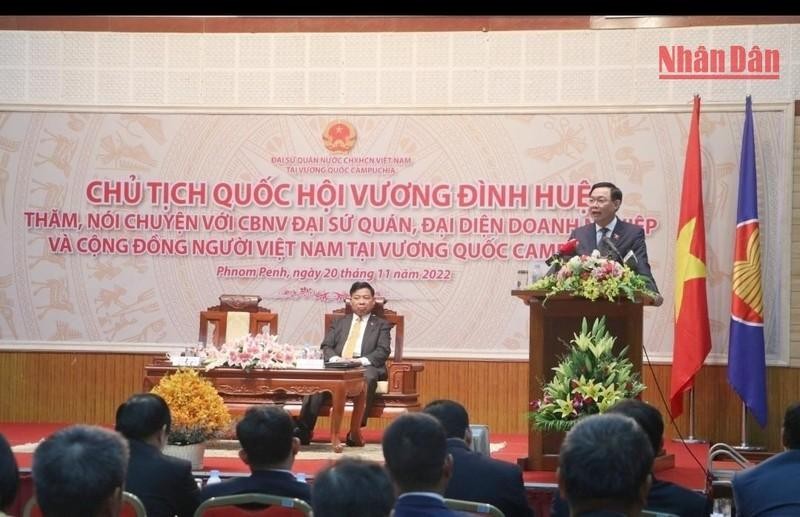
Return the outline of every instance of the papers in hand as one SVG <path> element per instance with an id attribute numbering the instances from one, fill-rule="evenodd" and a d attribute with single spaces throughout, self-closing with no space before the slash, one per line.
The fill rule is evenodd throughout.
<path id="1" fill-rule="evenodd" d="M 630 265 L 638 263 L 638 259 L 633 251 L 634 250 L 629 250 L 628 252 L 623 259 L 623 264 L 628 264 L 630 267 Z"/>

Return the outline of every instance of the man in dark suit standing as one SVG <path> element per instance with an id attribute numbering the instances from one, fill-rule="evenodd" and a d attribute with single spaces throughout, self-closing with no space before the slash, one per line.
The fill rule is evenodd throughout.
<path id="1" fill-rule="evenodd" d="M 630 266 L 635 272 L 644 276 L 647 280 L 647 288 L 658 294 L 658 289 L 652 274 L 648 259 L 643 227 L 620 220 L 616 215 L 622 203 L 622 191 L 611 182 L 598 182 L 591 187 L 589 201 L 589 213 L 594 222 L 580 227 L 572 231 L 568 239 L 578 239 L 577 254 L 590 255 L 595 248 L 603 255 Z M 659 294 L 654 300 L 655 305 L 663 304 L 663 297 Z"/>
<path id="2" fill-rule="evenodd" d="M 782 440 L 785 450 L 751 468 L 741 471 L 734 475 L 732 482 L 736 516 L 748 517 L 772 515 L 800 515 L 800 493 L 797 489 L 797 481 L 800 477 L 800 403 L 793 403 L 785 412 L 782 430 Z"/>
<path id="3" fill-rule="evenodd" d="M 299 450 L 299 441 L 293 434 L 294 424 L 290 414 L 280 406 L 251 406 L 236 427 L 236 434 L 242 448 L 239 453 L 239 457 L 251 470 L 251 476 L 233 478 L 205 487 L 200 494 L 201 500 L 222 496 L 249 493 L 260 493 L 300 499 L 311 503 L 311 494 L 309 486 L 305 483 L 297 480 L 291 471 L 295 456 Z"/>
<path id="4" fill-rule="evenodd" d="M 191 465 L 189 461 L 164 455 L 161 451 L 166 443 L 171 423 L 171 414 L 168 406 L 161 396 L 150 393 L 135 394 L 117 408 L 115 429 L 129 441 L 130 457 L 125 490 L 139 497 L 145 507 L 148 516 L 162 517 L 191 517 L 198 506 L 199 489 L 192 475 Z"/>
<path id="5" fill-rule="evenodd" d="M 327 331 L 321 346 L 325 362 L 337 362 L 347 360 L 357 360 L 364 366 L 366 386 L 366 409 L 360 426 L 366 426 L 367 416 L 373 403 L 378 381 L 387 379 L 388 375 L 385 363 L 391 352 L 391 323 L 370 313 L 375 306 L 374 289 L 368 282 L 354 282 L 349 290 L 353 313 L 336 320 Z M 305 397 L 297 424 L 296 434 L 303 444 L 308 444 L 312 436 L 321 404 L 329 394 L 325 393 Z M 353 444 L 348 433 L 348 445 Z"/>
<path id="6" fill-rule="evenodd" d="M 460 404 L 450 400 L 435 400 L 426 406 L 422 411 L 434 417 L 444 426 L 447 437 L 447 451 L 453 456 L 453 474 L 443 495 L 448 498 L 474 501 L 491 504 L 500 509 L 506 517 L 532 517 L 532 512 L 527 502 L 521 469 L 515 465 L 489 458 L 471 450 L 470 445 L 472 438 L 467 410 Z"/>

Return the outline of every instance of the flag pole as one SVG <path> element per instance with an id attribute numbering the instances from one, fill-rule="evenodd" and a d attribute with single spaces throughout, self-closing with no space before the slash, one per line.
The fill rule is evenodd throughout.
<path id="1" fill-rule="evenodd" d="M 747 408 L 746 404 L 742 401 L 741 432 L 741 441 L 740 445 L 732 447 L 736 450 L 747 452 L 752 451 L 763 451 L 767 448 L 763 447 L 765 446 L 751 445 L 747 443 Z"/>
<path id="2" fill-rule="evenodd" d="M 687 437 L 682 439 L 677 438 L 672 441 L 694 444 L 707 443 L 707 439 L 698 438 L 694 436 L 695 428 L 695 393 L 693 387 L 688 389 L 689 393 L 689 433 Z"/>

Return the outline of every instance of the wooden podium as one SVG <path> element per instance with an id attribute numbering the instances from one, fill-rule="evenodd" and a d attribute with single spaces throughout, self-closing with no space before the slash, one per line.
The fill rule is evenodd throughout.
<path id="1" fill-rule="evenodd" d="M 623 347 L 628 346 L 628 357 L 634 365 L 634 371 L 641 373 L 643 328 L 643 306 L 653 304 L 649 297 L 637 297 L 636 303 L 626 299 L 617 302 L 593 301 L 568 295 L 552 296 L 544 305 L 545 293 L 541 291 L 523 290 L 513 290 L 511 294 L 521 299 L 530 307 L 529 336 L 529 401 L 542 399 L 542 384 L 550 380 L 553 374 L 552 369 L 568 351 L 566 346 L 580 330 L 582 318 L 586 318 L 590 326 L 594 318 L 606 316 L 606 328 L 616 338 L 614 350 L 617 354 Z M 526 470 L 538 470 L 555 471 L 558 465 L 558 455 L 563 433 L 543 433 L 528 426 L 528 457 L 519 459 L 520 466 Z"/>

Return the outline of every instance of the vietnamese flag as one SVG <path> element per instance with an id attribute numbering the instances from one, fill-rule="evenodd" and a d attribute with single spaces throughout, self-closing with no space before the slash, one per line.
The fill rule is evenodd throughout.
<path id="1" fill-rule="evenodd" d="M 673 360 L 671 375 L 670 402 L 672 416 L 677 417 L 683 412 L 683 392 L 692 388 L 695 375 L 700 369 L 711 348 L 711 342 L 706 289 L 706 254 L 702 186 L 701 153 L 699 132 L 700 96 L 695 96 L 690 126 L 684 170 L 678 231 L 675 254 L 675 318 Z"/>

